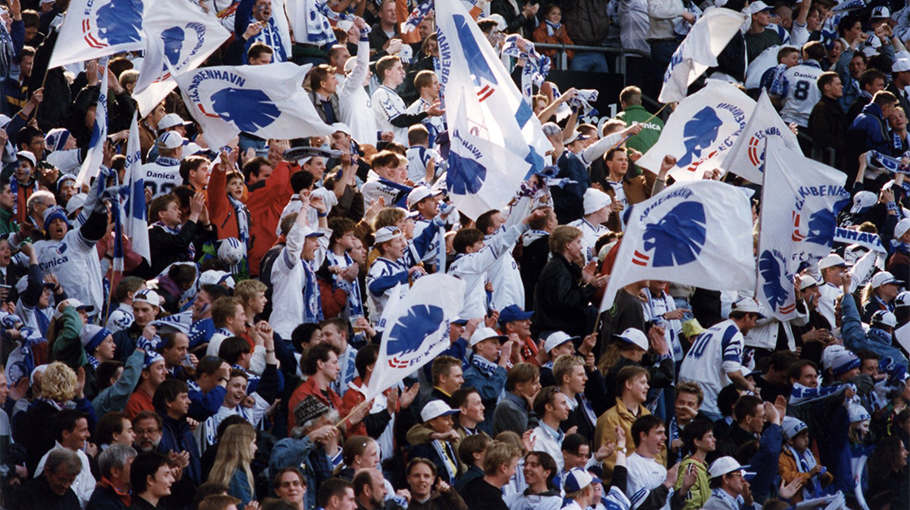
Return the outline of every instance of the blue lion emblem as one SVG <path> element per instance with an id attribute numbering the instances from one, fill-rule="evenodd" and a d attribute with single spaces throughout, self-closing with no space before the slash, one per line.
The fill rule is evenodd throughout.
<path id="1" fill-rule="evenodd" d="M 649 224 L 646 228 L 643 238 L 645 251 L 655 250 L 652 263 L 652 267 L 668 267 L 686 264 L 694 261 L 701 251 L 706 239 L 706 218 L 704 207 L 700 202 L 686 201 L 677 205 L 668 213 L 656 223 Z"/>
<path id="2" fill-rule="evenodd" d="M 185 38 L 185 33 L 183 29 L 176 26 L 163 31 L 161 36 L 164 46 L 164 54 L 171 66 L 177 66 L 180 59 L 181 52 Z M 166 64 L 164 71 L 168 70 Z"/>
<path id="3" fill-rule="evenodd" d="M 279 109 L 263 91 L 231 88 L 225 88 L 212 95 L 212 106 L 222 119 L 232 123 L 243 132 L 253 133 L 269 125 L 281 115 Z"/>
<path id="4" fill-rule="evenodd" d="M 688 166 L 696 156 L 700 156 L 702 150 L 709 148 L 718 137 L 719 129 L 723 123 L 712 108 L 706 107 L 700 111 L 690 120 L 684 125 L 684 144 L 687 152 L 679 159 L 677 166 L 682 167 Z"/>
<path id="5" fill-rule="evenodd" d="M 463 195 L 477 193 L 481 188 L 486 176 L 486 168 L 481 165 L 472 159 L 458 155 L 454 152 L 450 152 L 448 160 L 449 167 L 446 176 L 446 184 L 449 191 L 456 194 Z"/>
<path id="6" fill-rule="evenodd" d="M 437 330 L 444 319 L 444 313 L 441 307 L 430 305 L 417 305 L 410 308 L 404 316 L 400 318 L 391 330 L 387 347 L 389 357 L 409 354 L 418 350 L 426 337 Z"/>
<path id="7" fill-rule="evenodd" d="M 468 23 L 474 24 L 474 20 L 466 20 L 464 16 L 458 15 L 454 16 L 456 30 L 462 45 L 462 52 L 468 63 L 468 66 L 472 73 L 475 86 L 481 86 L 481 78 L 485 79 L 494 85 L 499 84 L 492 70 L 486 60 L 477 42 L 471 33 Z"/>
<path id="8" fill-rule="evenodd" d="M 812 214 L 809 219 L 808 224 L 809 231 L 805 241 L 816 244 L 829 247 L 833 246 L 833 238 L 836 226 L 836 218 L 839 212 L 850 203 L 850 199 L 846 198 L 835 203 L 831 209 L 822 209 Z"/>
<path id="9" fill-rule="evenodd" d="M 780 262 L 770 250 L 766 250 L 759 256 L 759 271 L 764 282 L 762 289 L 769 304 L 775 311 L 786 302 L 789 296 L 788 288 L 789 284 L 786 273 L 782 267 Z"/>
<path id="10" fill-rule="evenodd" d="M 122 44 L 141 41 L 142 35 L 142 16 L 144 8 L 142 0 L 111 0 L 109 3 L 98 9 L 96 21 L 98 27 L 99 35 L 106 40 L 109 45 Z"/>

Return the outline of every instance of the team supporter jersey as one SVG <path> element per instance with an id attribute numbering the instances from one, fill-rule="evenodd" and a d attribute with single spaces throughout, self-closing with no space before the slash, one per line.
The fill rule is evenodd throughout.
<path id="1" fill-rule="evenodd" d="M 231 416 L 237 415 L 248 421 L 254 428 L 258 429 L 266 412 L 270 405 L 266 400 L 261 397 L 258 393 L 254 392 L 250 396 L 253 402 L 253 407 L 247 407 L 239 405 L 232 409 L 222 405 L 219 409 L 217 413 L 209 417 L 198 426 L 194 434 L 201 450 L 204 451 L 216 442 L 216 437 L 217 429 L 221 422 Z"/>
<path id="2" fill-rule="evenodd" d="M 781 118 L 789 124 L 793 122 L 804 128 L 808 126 L 808 121 L 812 110 L 821 98 L 821 93 L 817 85 L 817 79 L 824 72 L 817 62 L 811 60 L 795 66 L 785 71 L 782 78 L 771 86 L 771 95 L 782 98 L 783 107 L 780 112 Z"/>
<path id="3" fill-rule="evenodd" d="M 679 375 L 679 382 L 686 382 L 693 381 L 699 383 L 705 395 L 701 409 L 709 413 L 720 414 L 717 405 L 717 398 L 720 391 L 724 386 L 732 384 L 727 374 L 738 371 L 742 368 L 742 359 L 744 344 L 744 337 L 732 320 L 727 320 L 717 324 L 698 336 L 682 363 Z"/>
<path id="4" fill-rule="evenodd" d="M 478 251 L 470 254 L 461 254 L 451 265 L 447 273 L 464 281 L 466 285 L 463 307 L 459 317 L 474 318 L 484 317 L 487 313 L 484 284 L 490 279 L 488 274 L 515 244 L 523 232 L 527 230 L 527 226 L 522 223 L 513 226 L 505 231 L 487 238 L 485 247 Z M 521 305 L 524 301 L 524 291 L 517 268 L 514 273 L 518 275 L 517 290 L 514 284 L 510 285 L 514 297 L 503 300 L 515 304 Z M 505 277 L 500 281 L 500 285 L 508 285 Z M 517 296 L 520 292 L 520 301 Z M 511 276 L 507 279 L 511 282 Z"/>
<path id="5" fill-rule="evenodd" d="M 318 239 L 320 246 L 314 261 L 305 261 L 301 259 L 305 235 L 304 228 L 296 222 L 287 236 L 287 244 L 282 250 L 272 268 L 271 279 L 273 283 L 273 311 L 271 315 L 271 323 L 274 331 L 284 338 L 291 338 L 292 331 L 301 323 L 316 323 L 322 320 L 315 269 L 321 266 L 327 247 L 330 231 Z"/>
<path id="6" fill-rule="evenodd" d="M 383 85 L 378 88 L 374 93 L 372 97 L 372 106 L 376 121 L 378 131 L 388 131 L 394 133 L 394 141 L 402 144 L 408 147 L 407 128 L 402 128 L 396 127 L 391 124 L 391 120 L 400 115 L 407 113 L 407 106 L 398 94 L 393 90 Z"/>
<path id="7" fill-rule="evenodd" d="M 586 263 L 598 257 L 594 250 L 597 241 L 601 236 L 610 232 L 610 230 L 604 226 L 599 224 L 595 225 L 583 218 L 569 223 L 569 225 L 578 228 L 582 231 L 582 241 L 585 248 Z"/>
<path id="8" fill-rule="evenodd" d="M 428 131 L 428 145 L 431 149 L 436 145 L 435 140 L 439 133 L 445 130 L 445 125 L 443 121 L 443 116 L 436 116 L 432 117 L 428 117 L 421 122 Z M 418 114 L 424 112 L 430 108 L 431 103 L 422 98 L 419 98 L 407 108 L 407 113 L 412 114 Z"/>
<path id="9" fill-rule="evenodd" d="M 102 273 L 98 253 L 94 244 L 84 239 L 79 229 L 73 229 L 68 232 L 61 241 L 46 240 L 35 243 L 35 248 L 38 254 L 39 266 L 45 274 L 50 273 L 54 274 L 69 297 L 77 299 L 83 303 L 95 307 L 89 315 L 97 315 L 102 309 L 103 302 Z"/>
<path id="10" fill-rule="evenodd" d="M 636 453 L 631 454 L 627 460 L 627 470 L 628 474 L 626 490 L 633 510 L 639 508 L 649 496 L 650 492 L 663 484 L 667 476 L 667 469 L 652 458 L 645 458 Z M 670 510 L 670 499 L 668 495 L 662 510 Z"/>
<path id="11" fill-rule="evenodd" d="M 428 264 L 435 264 L 440 243 L 439 235 L 438 235 L 432 237 L 426 253 L 422 259 L 422 261 Z M 420 236 L 424 231 L 427 228 L 432 224 L 432 220 L 428 220 L 419 215 L 414 221 L 415 225 L 413 235 L 416 237 Z M 438 228 L 434 226 L 433 228 Z"/>
<path id="12" fill-rule="evenodd" d="M 134 315 L 131 306 L 123 303 L 119 303 L 117 308 L 112 311 L 106 322 L 105 327 L 113 333 L 129 328 L 134 321 Z"/>
<path id="13" fill-rule="evenodd" d="M 159 156 L 154 163 L 143 164 L 142 169 L 144 176 L 146 188 L 151 188 L 153 198 L 170 193 L 176 187 L 182 184 L 182 179 L 179 172 L 180 161 L 173 158 Z"/>

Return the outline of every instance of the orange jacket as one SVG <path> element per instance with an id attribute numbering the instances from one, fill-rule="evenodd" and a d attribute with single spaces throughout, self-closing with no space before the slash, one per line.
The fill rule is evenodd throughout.
<path id="1" fill-rule="evenodd" d="M 275 232 L 279 222 L 281 213 L 293 194 L 290 182 L 290 176 L 301 169 L 296 163 L 281 162 L 275 167 L 273 172 L 268 179 L 249 186 L 249 197 L 246 204 L 251 216 L 254 220 L 250 228 L 251 236 L 251 244 L 248 256 L 251 276 L 259 276 L 259 267 L 261 259 L 268 250 L 275 244 L 277 237 Z"/>
<path id="2" fill-rule="evenodd" d="M 556 32 L 553 36 L 548 35 L 547 23 L 541 23 L 534 31 L 531 39 L 535 42 L 551 44 L 575 45 L 567 33 L 566 26 L 563 24 Z M 553 49 L 541 49 L 537 52 L 551 58 L 557 54 L 557 50 Z M 567 57 L 571 60 L 574 56 L 574 51 L 570 50 L 566 50 Z"/>

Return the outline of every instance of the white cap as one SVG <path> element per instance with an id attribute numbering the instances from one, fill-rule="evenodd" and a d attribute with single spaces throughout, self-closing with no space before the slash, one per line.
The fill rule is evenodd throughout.
<path id="1" fill-rule="evenodd" d="M 719 458 L 712 463 L 708 471 L 710 478 L 715 478 L 737 471 L 743 471 L 749 467 L 748 465 L 742 466 L 733 457 L 727 456 Z"/>
<path id="2" fill-rule="evenodd" d="M 874 312 L 870 320 L 870 324 L 877 324 L 882 325 L 893 328 L 897 325 L 897 320 L 895 314 L 889 311 L 883 310 L 878 311 Z"/>
<path id="3" fill-rule="evenodd" d="M 818 263 L 818 267 L 819 271 L 823 271 L 825 269 L 833 267 L 846 267 L 846 262 L 840 255 L 836 254 L 831 254 L 821 259 Z"/>
<path id="4" fill-rule="evenodd" d="M 580 131 L 576 130 L 567 138 L 562 141 L 566 145 L 570 144 L 576 141 L 586 140 L 589 137 L 583 135 Z"/>
<path id="5" fill-rule="evenodd" d="M 408 209 L 412 209 L 418 203 L 426 198 L 434 195 L 435 193 L 429 188 L 425 186 L 417 186 L 408 194 L 407 199 L 407 205 Z"/>
<path id="6" fill-rule="evenodd" d="M 892 73 L 910 71 L 910 60 L 903 58 L 899 58 L 892 64 Z"/>
<path id="7" fill-rule="evenodd" d="M 188 142 L 184 147 L 183 156 L 187 157 L 198 154 L 209 150 L 202 147 L 194 142 Z"/>
<path id="8" fill-rule="evenodd" d="M 507 23 L 504 17 L 500 14 L 495 14 L 495 13 L 483 19 L 496 21 L 497 25 L 496 29 L 501 32 L 507 30 Z M 482 21 L 481 19 L 477 21 Z"/>
<path id="9" fill-rule="evenodd" d="M 428 402 L 421 411 L 421 419 L 424 423 L 440 416 L 455 414 L 457 411 L 450 408 L 446 403 L 441 400 L 433 400 Z"/>
<path id="10" fill-rule="evenodd" d="M 470 339 L 470 346 L 472 347 L 487 339 L 496 338 L 502 341 L 508 338 L 507 336 L 501 335 L 493 329 L 488 327 L 478 327 L 472 335 Z"/>
<path id="11" fill-rule="evenodd" d="M 571 336 L 561 331 L 557 331 L 552 333 L 546 338 L 544 350 L 548 353 L 557 347 L 565 343 L 580 338 Z"/>
<path id="12" fill-rule="evenodd" d="M 853 204 L 850 211 L 853 214 L 857 214 L 877 203 L 878 197 L 875 193 L 868 191 L 861 191 L 856 194 L 853 199 Z M 908 60 L 908 65 L 910 65 L 910 60 Z"/>
<path id="13" fill-rule="evenodd" d="M 910 228 L 910 218 L 905 218 L 900 220 L 895 227 L 894 232 L 894 238 L 899 240 Z"/>
<path id="14" fill-rule="evenodd" d="M 871 285 L 874 290 L 886 284 L 897 284 L 902 283 L 894 277 L 893 274 L 887 271 L 882 271 L 874 275 L 871 281 Z"/>
<path id="15" fill-rule="evenodd" d="M 910 291 L 903 291 L 894 299 L 894 304 L 895 308 L 906 307 L 910 307 Z"/>
<path id="16" fill-rule="evenodd" d="M 386 226 L 388 227 L 383 227 L 377 230 L 374 236 L 375 239 L 374 244 L 384 243 L 400 237 L 403 235 L 400 229 L 396 227 Z"/>
<path id="17" fill-rule="evenodd" d="M 178 133 L 171 131 L 164 133 L 158 137 L 156 144 L 159 149 L 174 149 L 183 146 L 185 139 Z"/>
<path id="18" fill-rule="evenodd" d="M 800 291 L 805 290 L 814 286 L 818 286 L 819 282 L 815 278 L 808 274 L 800 276 Z"/>
<path id="19" fill-rule="evenodd" d="M 155 307 L 161 307 L 161 299 L 158 293 L 154 290 L 146 289 L 136 292 L 133 299 L 133 303 L 140 302 L 144 302 L 149 304 Z"/>
<path id="20" fill-rule="evenodd" d="M 62 317 L 62 310 L 66 308 L 66 306 L 70 306 L 77 310 L 84 310 L 88 312 L 94 311 L 94 305 L 87 305 L 75 298 L 70 298 L 63 301 L 57 305 L 57 310 L 59 310 L 55 312 L 55 319 Z"/>
<path id="21" fill-rule="evenodd" d="M 882 6 L 879 6 L 874 8 L 871 14 L 869 19 L 875 19 L 890 18 L 891 16 L 890 10 L 886 7 Z"/>
<path id="22" fill-rule="evenodd" d="M 764 1 L 758 0 L 758 1 L 751 3 L 749 7 L 750 14 L 755 14 L 766 10 L 770 10 L 773 8 L 767 5 Z"/>
<path id="23" fill-rule="evenodd" d="M 647 337 L 642 331 L 636 328 L 628 328 L 620 334 L 615 336 L 629 343 L 633 344 L 646 351 L 649 349 L 649 343 Z"/>
<path id="24" fill-rule="evenodd" d="M 349 136 L 353 135 L 350 127 L 346 124 L 342 122 L 337 122 L 331 125 L 332 133 L 339 132 L 345 133 Z"/>
<path id="25" fill-rule="evenodd" d="M 584 206 L 584 214 L 587 215 L 594 213 L 612 204 L 612 200 L 610 196 L 602 191 L 593 188 L 589 188 L 585 191 L 583 200 Z"/>
<path id="26" fill-rule="evenodd" d="M 232 289 L 234 288 L 235 283 L 230 273 L 219 270 L 207 270 L 200 275 L 199 282 L 200 287 L 207 284 L 218 285 L 226 281 L 228 287 Z"/>
<path id="27" fill-rule="evenodd" d="M 30 151 L 21 150 L 16 153 L 17 158 L 23 158 L 29 160 L 32 164 L 33 167 L 37 165 L 37 161 L 35 155 Z"/>
<path id="28" fill-rule="evenodd" d="M 187 126 L 193 123 L 192 122 L 184 121 L 178 114 L 174 113 L 169 113 L 164 116 L 158 121 L 157 126 L 159 131 L 167 129 L 175 126 L 182 125 Z"/>
<path id="29" fill-rule="evenodd" d="M 867 410 L 860 404 L 854 402 L 848 403 L 848 408 L 849 422 L 854 423 L 863 421 L 867 420 L 871 420 L 871 416 Z"/>
<path id="30" fill-rule="evenodd" d="M 71 216 L 73 214 L 80 208 L 83 206 L 87 198 L 87 194 L 83 193 L 78 193 L 68 200 L 66 206 L 66 210 L 67 214 Z"/>
<path id="31" fill-rule="evenodd" d="M 846 350 L 845 346 L 833 344 L 835 345 L 830 345 L 824 350 L 821 358 L 823 369 L 827 370 L 833 368 L 834 361 L 837 357 L 839 355 Z"/>
<path id="32" fill-rule="evenodd" d="M 742 298 L 732 304 L 732 311 L 750 313 L 755 313 L 762 317 L 766 316 L 761 312 L 761 307 L 755 299 L 747 297 L 748 298 Z"/>

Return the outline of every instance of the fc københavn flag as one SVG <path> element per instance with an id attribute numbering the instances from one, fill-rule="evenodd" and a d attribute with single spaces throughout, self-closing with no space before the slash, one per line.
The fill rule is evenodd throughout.
<path id="1" fill-rule="evenodd" d="M 140 0 L 72 0 L 69 4 L 48 67 L 50 69 L 73 63 L 96 59 L 118 53 L 146 49 L 146 41 L 142 26 L 143 17 L 151 0 L 146 1 Z"/>
<path id="2" fill-rule="evenodd" d="M 759 238 L 758 271 L 756 298 L 779 320 L 793 319 L 796 314 L 795 295 L 793 285 L 794 274 L 798 272 L 802 264 L 814 265 L 831 251 L 837 226 L 836 219 L 838 212 L 850 202 L 850 194 L 842 187 L 847 177 L 843 173 L 803 156 L 801 152 L 790 148 L 777 136 L 767 137 L 766 160 L 763 177 L 761 223 Z"/>
<path id="3" fill-rule="evenodd" d="M 145 174 L 142 170 L 142 163 L 137 114 L 135 112 L 130 129 L 126 153 L 126 170 L 124 180 L 127 187 L 126 199 L 124 204 L 123 227 L 124 233 L 131 239 L 133 252 L 143 257 L 147 262 L 151 262 L 150 246 L 148 236 L 148 222 L 144 178 Z"/>
<path id="4" fill-rule="evenodd" d="M 721 166 L 726 170 L 757 184 L 762 182 L 762 175 L 764 162 L 765 138 L 775 137 L 783 141 L 783 145 L 792 150 L 801 151 L 797 138 L 782 119 L 774 108 L 768 96 L 767 91 L 763 91 L 742 134 L 737 138 Z"/>
<path id="5" fill-rule="evenodd" d="M 149 8 L 143 22 L 144 31 L 148 41 L 148 46 L 133 95 L 139 105 L 140 115 L 144 117 L 177 86 L 171 74 L 182 74 L 198 67 L 231 36 L 230 32 L 222 26 L 218 19 L 205 13 L 195 5 L 185 0 L 157 0 Z"/>
<path id="6" fill-rule="evenodd" d="M 99 89 L 99 93 L 90 140 L 89 147 L 77 177 L 77 186 L 89 183 L 90 179 L 98 175 L 103 161 L 103 152 L 108 133 L 108 86 L 109 82 L 107 62 L 108 58 L 103 58 L 98 64 L 98 72 L 101 76 L 101 81 Z"/>
<path id="7" fill-rule="evenodd" d="M 702 180 L 674 185 L 648 200 L 633 206 L 608 285 L 601 304 L 602 311 L 611 309 L 617 291 L 628 284 L 644 280 L 657 279 L 714 290 L 736 290 L 751 292 L 755 285 L 755 265 L 753 253 L 751 206 L 746 194 L 736 187 L 716 181 Z"/>
<path id="8" fill-rule="evenodd" d="M 687 36 L 674 53 L 665 74 L 663 87 L 659 96 L 659 101 L 665 103 L 682 101 L 686 97 L 689 86 L 709 68 L 717 65 L 717 57 L 741 28 L 746 19 L 746 14 L 723 8 L 713 8 L 706 11 L 692 27 Z"/>
<path id="9" fill-rule="evenodd" d="M 321 120 L 302 86 L 303 80 L 312 65 L 299 66 L 292 63 L 277 63 L 264 66 L 222 66 L 199 69 L 175 77 L 187 107 L 194 119 L 202 125 L 209 147 L 222 147 L 242 131 L 265 139 L 287 139 L 330 135 L 334 130 Z"/>
<path id="10" fill-rule="evenodd" d="M 452 276 L 439 273 L 419 278 L 408 291 L 404 298 L 400 298 L 399 287 L 395 288 L 385 308 L 381 322 L 383 333 L 379 353 L 366 395 L 367 402 L 428 363 L 449 347 L 449 323 L 456 318 L 462 307 L 465 283 Z"/>

